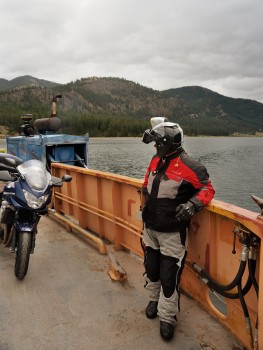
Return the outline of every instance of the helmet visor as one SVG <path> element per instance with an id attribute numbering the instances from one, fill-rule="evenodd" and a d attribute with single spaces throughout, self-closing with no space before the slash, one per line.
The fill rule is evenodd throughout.
<path id="1" fill-rule="evenodd" d="M 142 142 L 147 143 L 145 144 L 149 144 L 149 143 L 154 141 L 156 142 L 159 138 L 160 137 L 156 132 L 151 129 L 147 129 L 147 131 L 146 129 L 143 135 Z"/>

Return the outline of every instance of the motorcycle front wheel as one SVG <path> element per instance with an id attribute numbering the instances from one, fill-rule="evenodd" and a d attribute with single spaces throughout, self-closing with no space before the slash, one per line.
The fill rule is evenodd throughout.
<path id="1" fill-rule="evenodd" d="M 15 276 L 19 279 L 23 279 L 27 273 L 29 262 L 31 247 L 31 245 L 32 233 L 26 232 L 17 232 L 18 239 L 18 243 L 16 252 L 15 271 Z"/>

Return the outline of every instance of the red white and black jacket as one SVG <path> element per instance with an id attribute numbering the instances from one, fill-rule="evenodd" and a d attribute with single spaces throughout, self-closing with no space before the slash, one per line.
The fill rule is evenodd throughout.
<path id="1" fill-rule="evenodd" d="M 145 204 L 142 212 L 144 224 L 149 228 L 158 231 L 165 232 L 180 231 L 188 226 L 190 222 L 180 222 L 175 218 L 177 205 L 190 201 L 195 205 L 196 212 L 202 209 L 204 205 L 208 204 L 214 196 L 215 192 L 210 180 L 208 172 L 204 166 L 190 157 L 181 147 L 180 149 L 161 160 L 156 154 L 152 159 L 146 173 L 143 185 L 143 192 L 145 195 Z"/>

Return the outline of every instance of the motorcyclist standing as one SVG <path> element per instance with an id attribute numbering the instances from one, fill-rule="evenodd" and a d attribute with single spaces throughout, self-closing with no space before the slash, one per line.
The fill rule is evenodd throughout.
<path id="1" fill-rule="evenodd" d="M 152 129 L 145 130 L 142 141 L 146 143 L 155 142 L 157 153 L 152 159 L 148 167 L 143 184 L 143 192 L 145 196 L 145 202 L 142 213 L 144 224 L 143 241 L 146 247 L 145 254 L 145 273 L 146 287 L 149 292 L 149 303 L 146 309 L 146 316 L 151 319 L 158 315 L 160 320 L 160 334 L 164 340 L 170 340 L 173 336 L 177 320 L 176 316 L 180 308 L 179 301 L 180 297 L 179 290 L 179 284 L 187 252 L 187 232 L 192 216 L 212 200 L 214 193 L 214 189 L 209 178 L 209 174 L 204 166 L 190 157 L 183 148 L 183 131 L 178 124 L 166 121 L 166 118 L 151 118 Z"/>

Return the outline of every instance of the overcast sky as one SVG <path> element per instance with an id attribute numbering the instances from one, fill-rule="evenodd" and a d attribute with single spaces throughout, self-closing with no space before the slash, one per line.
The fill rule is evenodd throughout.
<path id="1" fill-rule="evenodd" d="M 66 83 L 90 76 L 124 78 L 157 90 L 196 85 L 203 86 L 226 96 L 246 98 L 263 102 L 263 0 L 257 0 L 74 0 L 0 0 L 0 77 L 10 80 L 18 76 L 27 75 L 60 83 Z"/>

